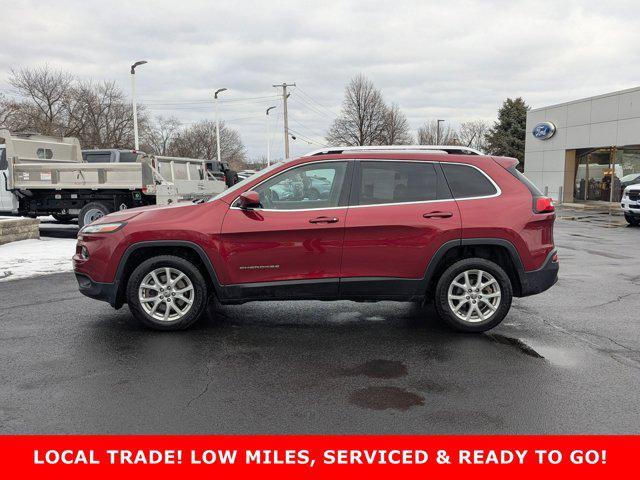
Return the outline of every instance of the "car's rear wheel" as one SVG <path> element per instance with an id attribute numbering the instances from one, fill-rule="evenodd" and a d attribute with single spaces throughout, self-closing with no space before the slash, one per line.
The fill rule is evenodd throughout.
<path id="1" fill-rule="evenodd" d="M 207 305 L 208 296 L 206 282 L 196 265 L 181 257 L 164 255 L 151 258 L 143 262 L 132 272 L 127 285 L 127 302 L 134 317 L 144 325 L 157 330 L 180 330 L 189 327 L 201 316 Z"/>
<path id="2" fill-rule="evenodd" d="M 482 258 L 469 258 L 456 262 L 446 269 L 438 280 L 435 293 L 435 307 L 440 317 L 450 326 L 456 330 L 466 332 L 481 332 L 491 329 L 500 323 L 509 311 L 511 305 L 513 294 L 511 282 L 507 274 L 500 266 L 493 262 Z"/>

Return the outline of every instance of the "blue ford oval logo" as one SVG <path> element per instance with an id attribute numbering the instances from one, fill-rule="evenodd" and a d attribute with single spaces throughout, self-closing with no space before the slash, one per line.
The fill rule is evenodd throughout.
<path id="1" fill-rule="evenodd" d="M 541 140 L 545 140 L 550 138 L 555 134 L 556 128 L 554 124 L 550 122 L 541 122 L 535 126 L 532 132 L 533 136 Z"/>

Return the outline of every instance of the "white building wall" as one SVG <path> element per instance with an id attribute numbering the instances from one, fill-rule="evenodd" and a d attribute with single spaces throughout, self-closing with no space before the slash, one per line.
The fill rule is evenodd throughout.
<path id="1" fill-rule="evenodd" d="M 575 166 L 565 161 L 567 150 L 632 145 L 640 144 L 640 87 L 547 107 L 530 110 L 527 115 L 525 150 L 525 173 L 542 191 L 546 190 L 557 202 L 559 194 L 559 187 L 565 184 L 565 176 L 573 180 Z M 540 140 L 534 137 L 532 132 L 535 125 L 546 120 L 556 125 L 556 134 L 548 140 Z"/>

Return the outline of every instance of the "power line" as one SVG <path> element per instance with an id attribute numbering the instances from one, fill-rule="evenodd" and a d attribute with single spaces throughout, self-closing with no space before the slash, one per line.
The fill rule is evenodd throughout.
<path id="1" fill-rule="evenodd" d="M 213 108 L 213 102 L 210 104 L 195 104 L 191 105 L 187 104 L 180 104 L 161 106 L 162 104 L 157 104 L 157 106 L 153 104 L 146 104 L 140 103 L 149 110 L 156 110 L 160 111 L 173 110 L 205 110 Z M 267 103 L 273 102 L 273 99 L 266 99 L 264 100 L 258 100 L 238 102 L 229 106 L 232 107 L 241 107 L 249 105 L 261 105 Z"/>
<path id="2" fill-rule="evenodd" d="M 334 110 L 323 105 L 317 101 L 308 94 L 298 86 L 297 88 L 296 86 L 296 91 L 300 93 L 309 100 L 315 104 L 319 107 L 332 115 L 332 116 L 336 117 L 340 116 Z"/>
<path id="3" fill-rule="evenodd" d="M 308 143 L 316 145 L 321 147 L 325 147 L 328 145 L 320 143 L 313 139 L 308 137 L 307 136 L 296 131 L 291 129 L 287 130 L 295 136 L 300 138 Z"/>
<path id="4" fill-rule="evenodd" d="M 327 119 L 332 120 L 336 118 L 324 112 L 319 109 L 302 97 L 293 97 L 293 101 L 294 99 L 300 107 L 303 107 L 312 112 L 318 115 Z"/>
<path id="5" fill-rule="evenodd" d="M 293 117 L 290 119 L 301 127 L 313 134 L 315 136 L 319 138 L 323 138 L 324 134 L 320 134 L 314 129 L 310 128 L 302 123 Z"/>
<path id="6" fill-rule="evenodd" d="M 140 102 L 149 105 L 163 106 L 166 105 L 181 105 L 214 104 L 214 100 L 204 99 L 177 101 L 170 101 L 164 102 L 155 100 L 147 101 L 143 100 Z M 280 98 L 278 95 L 270 95 L 268 96 L 247 97 L 235 99 L 227 99 L 219 100 L 220 103 L 245 103 L 264 99 L 264 101 Z"/>

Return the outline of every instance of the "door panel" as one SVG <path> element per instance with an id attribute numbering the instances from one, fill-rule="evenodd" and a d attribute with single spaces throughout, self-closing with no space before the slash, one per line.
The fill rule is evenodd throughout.
<path id="1" fill-rule="evenodd" d="M 222 230 L 222 252 L 227 269 L 228 283 L 234 284 L 291 280 L 303 280 L 329 278 L 338 278 L 344 233 L 344 229 L 347 207 L 333 209 L 319 210 L 285 211 L 258 210 L 247 211 L 234 208 L 230 209 L 225 218 Z M 318 222 L 318 217 L 326 217 L 327 221 Z"/>
<path id="2" fill-rule="evenodd" d="M 302 164 L 273 176 L 254 188 L 260 197 L 261 208 L 245 210 L 232 206 L 225 217 L 222 229 L 222 250 L 227 270 L 226 279 L 228 284 L 238 284 L 303 280 L 336 279 L 335 286 L 337 294 L 337 280 L 339 276 L 352 163 L 347 161 L 327 161 Z"/>
<path id="3" fill-rule="evenodd" d="M 357 161 L 352 192 L 352 204 L 347 215 L 341 274 L 341 278 L 368 277 L 389 277 L 407 279 L 422 279 L 430 260 L 441 245 L 448 241 L 461 238 L 461 221 L 457 202 L 453 200 L 439 165 L 435 163 L 420 161 L 398 161 L 386 160 L 381 162 L 367 161 Z"/>
<path id="4" fill-rule="evenodd" d="M 453 199 L 439 202 L 373 206 L 350 208 L 347 218 L 341 277 L 390 277 L 412 279 L 422 279 L 429 261 L 441 245 L 448 241 L 460 238 L 460 216 L 456 202 Z M 434 213 L 438 216 L 425 219 L 425 215 L 429 216 Z"/>

